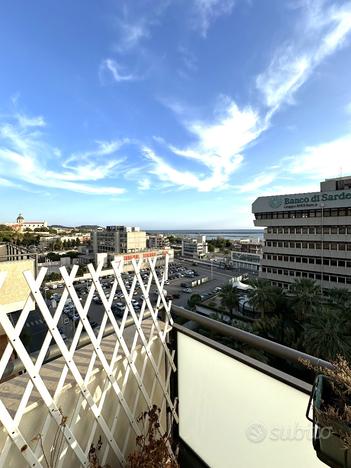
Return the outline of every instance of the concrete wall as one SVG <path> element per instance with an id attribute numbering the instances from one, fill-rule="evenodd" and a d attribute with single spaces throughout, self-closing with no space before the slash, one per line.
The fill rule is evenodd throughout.
<path id="1" fill-rule="evenodd" d="M 33 259 L 29 259 L 25 260 L 0 262 L 0 272 L 5 272 L 7 275 L 4 283 L 0 291 L 0 313 L 5 312 L 7 313 L 22 309 L 30 291 L 26 281 L 23 275 L 23 271 L 31 271 L 34 276 L 35 263 Z"/>

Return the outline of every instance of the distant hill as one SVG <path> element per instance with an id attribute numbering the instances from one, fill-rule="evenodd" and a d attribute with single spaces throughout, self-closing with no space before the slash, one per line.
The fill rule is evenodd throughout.
<path id="1" fill-rule="evenodd" d="M 50 228 L 56 229 L 54 228 L 67 229 L 77 229 L 92 230 L 96 229 L 100 227 L 99 225 L 87 225 L 73 226 L 55 225 L 51 225 Z"/>

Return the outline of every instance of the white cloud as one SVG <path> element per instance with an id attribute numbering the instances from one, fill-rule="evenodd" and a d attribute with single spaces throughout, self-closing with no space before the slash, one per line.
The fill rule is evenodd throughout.
<path id="1" fill-rule="evenodd" d="M 106 58 L 108 59 L 104 59 L 100 65 L 99 73 L 101 80 L 107 75 L 112 76 L 113 80 L 117 82 L 132 81 L 139 79 L 136 75 L 132 74 L 125 73 L 121 65 L 111 58 Z"/>
<path id="2" fill-rule="evenodd" d="M 235 4 L 235 0 L 193 0 L 194 14 L 193 21 L 193 25 L 194 29 L 198 30 L 202 36 L 205 38 L 212 23 L 216 20 L 221 16 L 231 14 Z"/>
<path id="3" fill-rule="evenodd" d="M 41 133 L 32 125 L 10 124 L 6 122 L 0 122 L 0 174 L 6 174 L 11 181 L 10 183 L 18 185 L 18 181 L 26 184 L 68 190 L 85 194 L 108 195 L 116 195 L 126 191 L 119 187 L 87 184 L 88 181 L 99 181 L 111 175 L 111 171 L 119 164 L 120 160 L 113 160 L 105 162 L 96 162 L 86 159 L 82 163 L 72 164 L 72 158 L 70 163 L 60 161 L 60 156 L 57 155 L 57 148 L 52 147 L 46 143 Z M 109 142 L 100 142 L 99 148 L 100 154 L 110 151 L 115 147 Z M 29 120 L 25 115 L 24 122 Z M 49 163 L 53 168 L 48 168 Z M 34 122 L 35 118 L 30 120 Z"/>
<path id="4" fill-rule="evenodd" d="M 149 190 L 151 187 L 151 183 L 150 179 L 146 178 L 142 178 L 138 183 L 138 189 L 142 191 Z"/>
<path id="5" fill-rule="evenodd" d="M 295 175 L 302 175 L 307 178 L 313 179 L 317 181 L 323 178 L 327 178 L 338 177 L 342 174 L 351 174 L 351 135 L 347 135 L 340 138 L 327 142 L 312 146 L 308 146 L 299 154 L 290 157 L 286 159 L 287 164 L 286 169 L 288 173 Z"/>
<path id="6" fill-rule="evenodd" d="M 29 117 L 25 115 L 21 114 L 17 114 L 16 117 L 20 126 L 23 128 L 34 127 L 42 127 L 46 126 L 46 124 L 45 119 L 41 116 L 33 117 Z"/>
<path id="7" fill-rule="evenodd" d="M 272 184 L 272 182 L 276 179 L 277 175 L 274 171 L 270 173 L 262 173 L 255 176 L 253 180 L 244 184 L 237 186 L 240 192 L 254 192 L 263 187 Z"/>
<path id="8" fill-rule="evenodd" d="M 240 109 L 235 102 L 225 98 L 222 111 L 212 123 L 200 121 L 185 122 L 184 125 L 196 139 L 194 143 L 184 148 L 179 148 L 173 145 L 167 145 L 172 153 L 183 158 L 190 159 L 203 166 L 204 174 L 199 171 L 194 174 L 188 171 L 177 170 L 165 161 L 162 157 L 154 154 L 150 158 L 150 152 L 146 153 L 153 162 L 152 173 L 156 175 L 162 180 L 181 187 L 195 188 L 200 191 L 210 191 L 216 189 L 222 189 L 226 187 L 232 174 L 238 169 L 243 160 L 242 151 L 257 138 L 265 128 L 256 112 L 250 108 Z M 162 138 L 157 141 L 162 143 Z"/>
<path id="9" fill-rule="evenodd" d="M 313 2 L 308 1 L 303 3 L 303 18 L 298 22 L 296 34 L 293 41 L 286 42 L 275 54 L 267 70 L 260 74 L 256 80 L 257 89 L 262 93 L 265 103 L 270 109 L 269 117 L 279 108 L 282 103 L 291 101 L 294 94 L 306 81 L 315 68 L 324 60 L 345 44 L 347 37 L 351 30 L 351 2 L 340 5 L 325 6 L 325 1 L 314 0 Z"/>
<path id="10" fill-rule="evenodd" d="M 120 21 L 120 38 L 115 48 L 119 52 L 125 52 L 129 51 L 137 46 L 142 40 L 150 37 L 149 27 L 145 19 L 141 18 L 136 22 Z"/>

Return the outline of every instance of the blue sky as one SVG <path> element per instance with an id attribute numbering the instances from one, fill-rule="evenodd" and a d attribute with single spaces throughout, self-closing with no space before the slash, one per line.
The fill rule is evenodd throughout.
<path id="1" fill-rule="evenodd" d="M 3 0 L 0 7 L 0 222 L 13 221 L 21 211 L 27 219 L 45 219 L 51 224 L 116 224 L 139 225 L 145 228 L 252 228 L 251 203 L 260 195 L 318 190 L 322 178 L 351 174 L 351 2 L 319 0 L 152 0 L 48 1 Z"/>

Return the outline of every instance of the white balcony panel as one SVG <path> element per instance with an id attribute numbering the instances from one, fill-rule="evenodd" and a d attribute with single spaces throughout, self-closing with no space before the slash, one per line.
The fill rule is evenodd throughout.
<path id="1" fill-rule="evenodd" d="M 212 468 L 288 468 L 305 467 L 312 468 L 326 466 L 317 459 L 311 441 L 312 432 L 311 425 L 306 419 L 305 414 L 308 401 L 308 395 L 185 335 L 178 332 L 179 429 L 181 438 Z"/>

